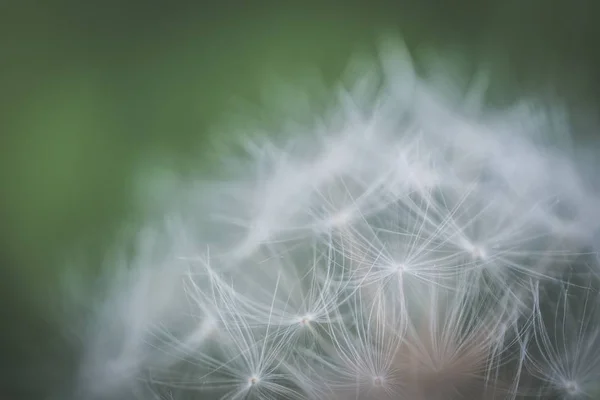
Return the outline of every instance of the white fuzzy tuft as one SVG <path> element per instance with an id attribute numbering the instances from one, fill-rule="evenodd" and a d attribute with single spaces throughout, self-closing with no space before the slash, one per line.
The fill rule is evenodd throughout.
<path id="1" fill-rule="evenodd" d="M 262 137 L 246 131 L 239 137 L 246 154 L 223 158 L 223 176 L 217 181 L 170 186 L 172 202 L 166 224 L 154 224 L 142 233 L 130 265 L 114 267 L 106 277 L 106 295 L 94 303 L 82 337 L 84 350 L 77 387 L 77 399 L 205 399 L 209 400 L 290 399 L 506 399 L 532 395 L 538 398 L 592 399 L 600 394 L 596 381 L 600 373 L 600 318 L 591 288 L 578 289 L 582 298 L 572 301 L 570 283 L 562 285 L 566 270 L 580 275 L 581 265 L 597 269 L 598 258 L 590 254 L 600 222 L 593 206 L 599 199 L 580 174 L 574 159 L 546 139 L 556 132 L 568 138 L 568 129 L 556 115 L 527 104 L 499 111 L 485 106 L 480 84 L 462 97 L 439 87 L 445 76 L 420 79 L 404 46 L 389 40 L 382 43 L 380 62 L 353 62 L 350 82 L 339 88 L 333 105 L 305 124 L 282 124 L 282 131 Z M 553 312 L 546 312 L 542 288 L 560 285 Z M 287 92 L 291 99 L 279 98 L 282 109 L 309 97 Z M 571 301 L 587 319 L 573 319 Z M 588 280 L 598 279 L 595 269 Z"/>

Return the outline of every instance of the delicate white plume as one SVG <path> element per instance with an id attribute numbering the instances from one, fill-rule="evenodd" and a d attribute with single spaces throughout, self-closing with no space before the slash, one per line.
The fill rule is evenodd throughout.
<path id="1" fill-rule="evenodd" d="M 80 399 L 205 399 L 209 400 L 290 399 L 502 399 L 532 396 L 570 399 L 600 396 L 595 380 L 600 374 L 599 316 L 593 313 L 588 322 L 572 320 L 568 274 L 586 275 L 584 281 L 596 282 L 598 271 L 594 239 L 600 223 L 597 194 L 585 182 L 571 151 L 556 143 L 570 141 L 569 126 L 561 108 L 547 109 L 527 101 L 499 111 L 484 104 L 485 85 L 475 79 L 470 91 L 451 90 L 443 75 L 419 77 L 408 51 L 398 41 L 383 41 L 379 60 L 357 59 L 327 106 L 314 111 L 307 93 L 287 89 L 277 99 L 277 107 L 304 118 L 283 120 L 278 131 L 263 133 L 256 123 L 236 126 L 243 154 L 223 156 L 220 178 L 171 186 L 164 223 L 149 222 L 129 260 L 107 272 L 103 295 L 94 300 L 80 336 L 85 346 L 74 396 Z M 579 289 L 581 312 L 589 313 L 597 302 L 595 283 Z M 544 287 L 560 286 L 558 301 L 545 303 Z M 560 317 L 551 328 L 546 317 Z"/>

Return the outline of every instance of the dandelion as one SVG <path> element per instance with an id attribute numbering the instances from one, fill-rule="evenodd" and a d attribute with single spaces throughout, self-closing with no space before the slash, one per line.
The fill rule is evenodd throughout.
<path id="1" fill-rule="evenodd" d="M 106 277 L 106 293 L 94 302 L 82 336 L 84 347 L 77 398 L 108 399 L 114 398 L 255 400 L 428 400 L 549 398 L 582 399 L 597 397 L 600 371 L 598 297 L 590 276 L 598 276 L 598 255 L 590 253 L 600 222 L 591 211 L 598 198 L 585 184 L 570 156 L 551 146 L 540 132 L 566 129 L 563 121 L 526 106 L 494 111 L 484 105 L 479 83 L 462 97 L 438 87 L 445 77 L 419 77 L 406 48 L 386 40 L 380 62 L 354 61 L 350 84 L 335 91 L 332 102 L 305 124 L 283 122 L 277 135 L 254 135 L 246 130 L 240 139 L 243 154 L 225 157 L 219 179 L 181 185 L 166 208 L 167 224 L 150 221 L 127 266 Z M 296 105 L 308 102 L 306 93 L 298 93 Z"/>
<path id="2" fill-rule="evenodd" d="M 559 288 L 553 287 L 554 291 L 543 290 L 539 283 L 534 284 L 535 300 L 533 321 L 532 349 L 528 354 L 526 365 L 533 375 L 543 382 L 539 390 L 541 394 L 557 396 L 562 399 L 588 399 L 597 398 L 600 389 L 597 378 L 600 371 L 600 329 L 598 325 L 598 290 L 590 285 L 580 286 L 570 281 L 558 283 Z"/>
<path id="3" fill-rule="evenodd" d="M 348 320 L 343 323 L 332 326 L 327 338 L 331 344 L 324 344 L 321 351 L 311 354 L 311 358 L 315 364 L 320 365 L 325 378 L 322 384 L 330 390 L 329 398 L 391 399 L 405 393 L 403 377 L 398 367 L 398 352 L 404 336 L 405 324 L 402 313 L 388 307 L 384 299 L 380 297 L 374 301 L 364 302 L 359 293 L 352 297 Z"/>

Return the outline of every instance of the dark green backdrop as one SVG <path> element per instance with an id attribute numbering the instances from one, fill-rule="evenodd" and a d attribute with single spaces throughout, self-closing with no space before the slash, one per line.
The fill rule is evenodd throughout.
<path id="1" fill-rule="evenodd" d="M 425 48 L 446 49 L 467 63 L 486 62 L 492 66 L 505 88 L 532 91 L 552 83 L 556 90 L 583 106 L 594 108 L 600 80 L 599 13 L 592 0 L 473 0 L 323 1 L 313 7 L 304 1 L 288 2 L 222 1 L 208 7 L 203 1 L 188 2 L 143 0 L 23 1 L 1 1 L 0 7 L 0 399 L 44 398 L 69 377 L 75 350 L 60 333 L 54 315 L 60 308 L 57 277 L 70 263 L 92 275 L 102 255 L 124 222 L 134 218 L 136 209 L 132 204 L 132 177 L 135 165 L 166 163 L 183 172 L 205 166 L 207 128 L 227 111 L 234 96 L 252 101 L 258 98 L 260 85 L 273 73 L 289 78 L 309 67 L 317 66 L 333 82 L 354 50 L 372 46 L 374 37 L 389 28 L 397 29 L 416 53 Z"/>

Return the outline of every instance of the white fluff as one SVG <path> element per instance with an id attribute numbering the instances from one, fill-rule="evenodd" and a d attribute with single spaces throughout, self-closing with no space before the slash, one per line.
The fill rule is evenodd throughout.
<path id="1" fill-rule="evenodd" d="M 594 256 L 586 258 L 600 223 L 597 194 L 587 187 L 572 154 L 553 144 L 552 138 L 568 141 L 570 133 L 559 109 L 545 109 L 526 102 L 499 111 L 484 105 L 478 81 L 467 94 L 447 89 L 445 76 L 419 78 L 407 51 L 398 41 L 383 41 L 379 60 L 359 59 L 350 65 L 347 81 L 338 88 L 328 109 L 311 110 L 308 94 L 288 88 L 277 98 L 278 106 L 308 113 L 312 121 L 280 124 L 281 131 L 255 135 L 252 125 L 237 126 L 244 155 L 223 157 L 220 179 L 171 186 L 164 223 L 149 222 L 128 265 L 111 268 L 105 280 L 105 294 L 94 301 L 82 332 L 84 351 L 74 397 L 84 399 L 400 399 L 517 398 L 522 395 L 547 396 L 562 385 L 562 399 L 591 398 L 599 393 L 591 382 L 600 372 L 600 354 L 580 335 L 563 335 L 568 344 L 554 344 L 544 321 L 539 287 L 562 281 L 565 272 L 588 266 L 597 273 Z M 564 318 L 562 330 L 579 329 Z M 598 334 L 597 321 L 584 325 Z M 579 365 L 571 357 L 584 357 Z M 583 354 L 579 344 L 591 349 Z"/>

